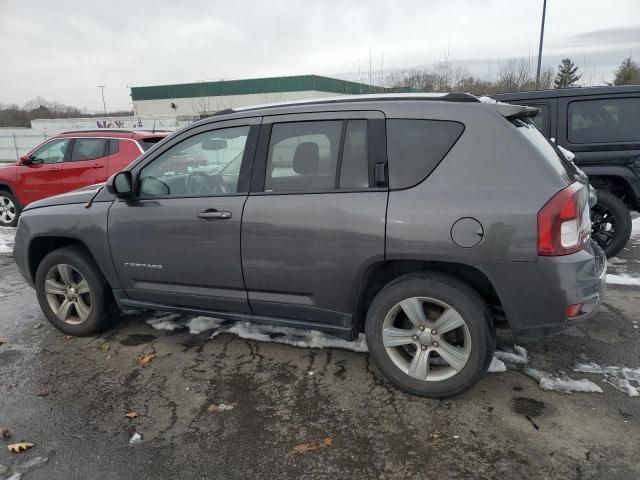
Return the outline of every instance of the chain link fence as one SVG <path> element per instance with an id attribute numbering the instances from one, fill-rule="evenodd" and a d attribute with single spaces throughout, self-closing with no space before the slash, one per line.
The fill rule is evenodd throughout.
<path id="1" fill-rule="evenodd" d="M 28 152 L 34 147 L 51 136 L 51 135 L 45 132 L 38 132 L 30 131 L 26 128 L 24 133 L 20 132 L 13 132 L 7 133 L 0 131 L 0 163 L 13 163 L 18 160 L 20 156 Z"/>

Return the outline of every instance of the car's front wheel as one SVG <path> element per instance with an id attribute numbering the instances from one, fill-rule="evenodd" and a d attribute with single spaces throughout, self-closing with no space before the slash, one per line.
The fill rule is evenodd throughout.
<path id="1" fill-rule="evenodd" d="M 11 193 L 5 190 L 0 190 L 0 226 L 9 227 L 15 227 L 17 224 L 20 211 L 17 201 Z"/>
<path id="2" fill-rule="evenodd" d="M 40 263 L 36 273 L 35 284 L 38 301 L 44 314 L 54 326 L 66 334 L 76 336 L 87 336 L 95 334 L 106 328 L 113 320 L 116 310 L 111 290 L 93 259 L 81 247 L 71 246 L 52 251 Z"/>
<path id="3" fill-rule="evenodd" d="M 471 388 L 485 373 L 491 361 L 495 346 L 495 339 L 487 305 L 475 290 L 455 277 L 439 273 L 421 273 L 402 277 L 390 283 L 377 294 L 368 310 L 365 328 L 368 346 L 373 359 L 385 376 L 401 388 L 415 394 L 437 398 L 452 396 Z"/>

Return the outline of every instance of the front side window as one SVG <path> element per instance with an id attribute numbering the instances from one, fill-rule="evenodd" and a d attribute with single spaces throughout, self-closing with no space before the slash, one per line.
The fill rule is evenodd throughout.
<path id="1" fill-rule="evenodd" d="M 573 144 L 590 143 L 640 142 L 640 98 L 610 98 L 612 99 L 575 101 L 568 105 L 568 140 Z"/>
<path id="2" fill-rule="evenodd" d="M 139 192 L 142 197 L 178 197 L 215 195 L 236 193 L 241 164 L 250 128 L 249 126 L 241 126 L 209 131 L 195 135 L 172 147 L 142 169 L 139 180 Z"/>
<path id="3" fill-rule="evenodd" d="M 47 143 L 34 152 L 31 156 L 31 164 L 48 164 L 59 163 L 64 160 L 65 153 L 71 139 L 58 139 Z"/>
<path id="4" fill-rule="evenodd" d="M 331 120 L 327 121 L 303 122 L 273 124 L 266 168 L 265 192 L 295 192 L 332 190 L 336 189 L 369 188 L 369 182 L 367 152 L 367 120 Z"/>
<path id="5" fill-rule="evenodd" d="M 107 154 L 108 139 L 79 138 L 75 140 L 70 161 L 80 161 L 97 159 L 103 157 Z"/>

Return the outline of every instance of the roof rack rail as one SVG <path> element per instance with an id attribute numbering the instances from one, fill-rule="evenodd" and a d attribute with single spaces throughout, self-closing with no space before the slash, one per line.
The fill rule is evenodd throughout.
<path id="1" fill-rule="evenodd" d="M 116 129 L 96 128 L 90 129 L 83 129 L 61 132 L 61 134 L 82 133 L 92 133 L 96 132 L 109 133 L 136 133 L 135 131 L 126 129 Z"/>
<path id="2" fill-rule="evenodd" d="M 208 116 L 216 116 L 249 111 L 292 106 L 317 105 L 339 103 L 352 103 L 372 101 L 413 100 L 424 101 L 470 102 L 475 103 L 479 103 L 478 98 L 468 93 L 437 93 L 393 93 L 377 94 L 347 95 L 335 97 L 328 97 L 316 99 L 310 99 L 295 101 L 266 104 L 224 109 L 214 113 Z"/>

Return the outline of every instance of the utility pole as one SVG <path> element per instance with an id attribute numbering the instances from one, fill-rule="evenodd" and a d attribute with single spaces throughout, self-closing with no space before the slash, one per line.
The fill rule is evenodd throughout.
<path id="1" fill-rule="evenodd" d="M 541 64 L 543 43 L 545 22 L 546 10 L 546 6 L 547 0 L 543 0 L 543 7 L 541 27 L 540 36 L 538 56 L 537 66 L 536 81 L 536 90 L 540 89 L 540 78 Z"/>
<path id="2" fill-rule="evenodd" d="M 105 101 L 104 92 L 105 85 L 100 85 L 97 87 L 101 89 L 104 113 L 106 117 L 107 114 L 106 105 Z M 546 3 L 546 0 L 545 1 Z"/>

